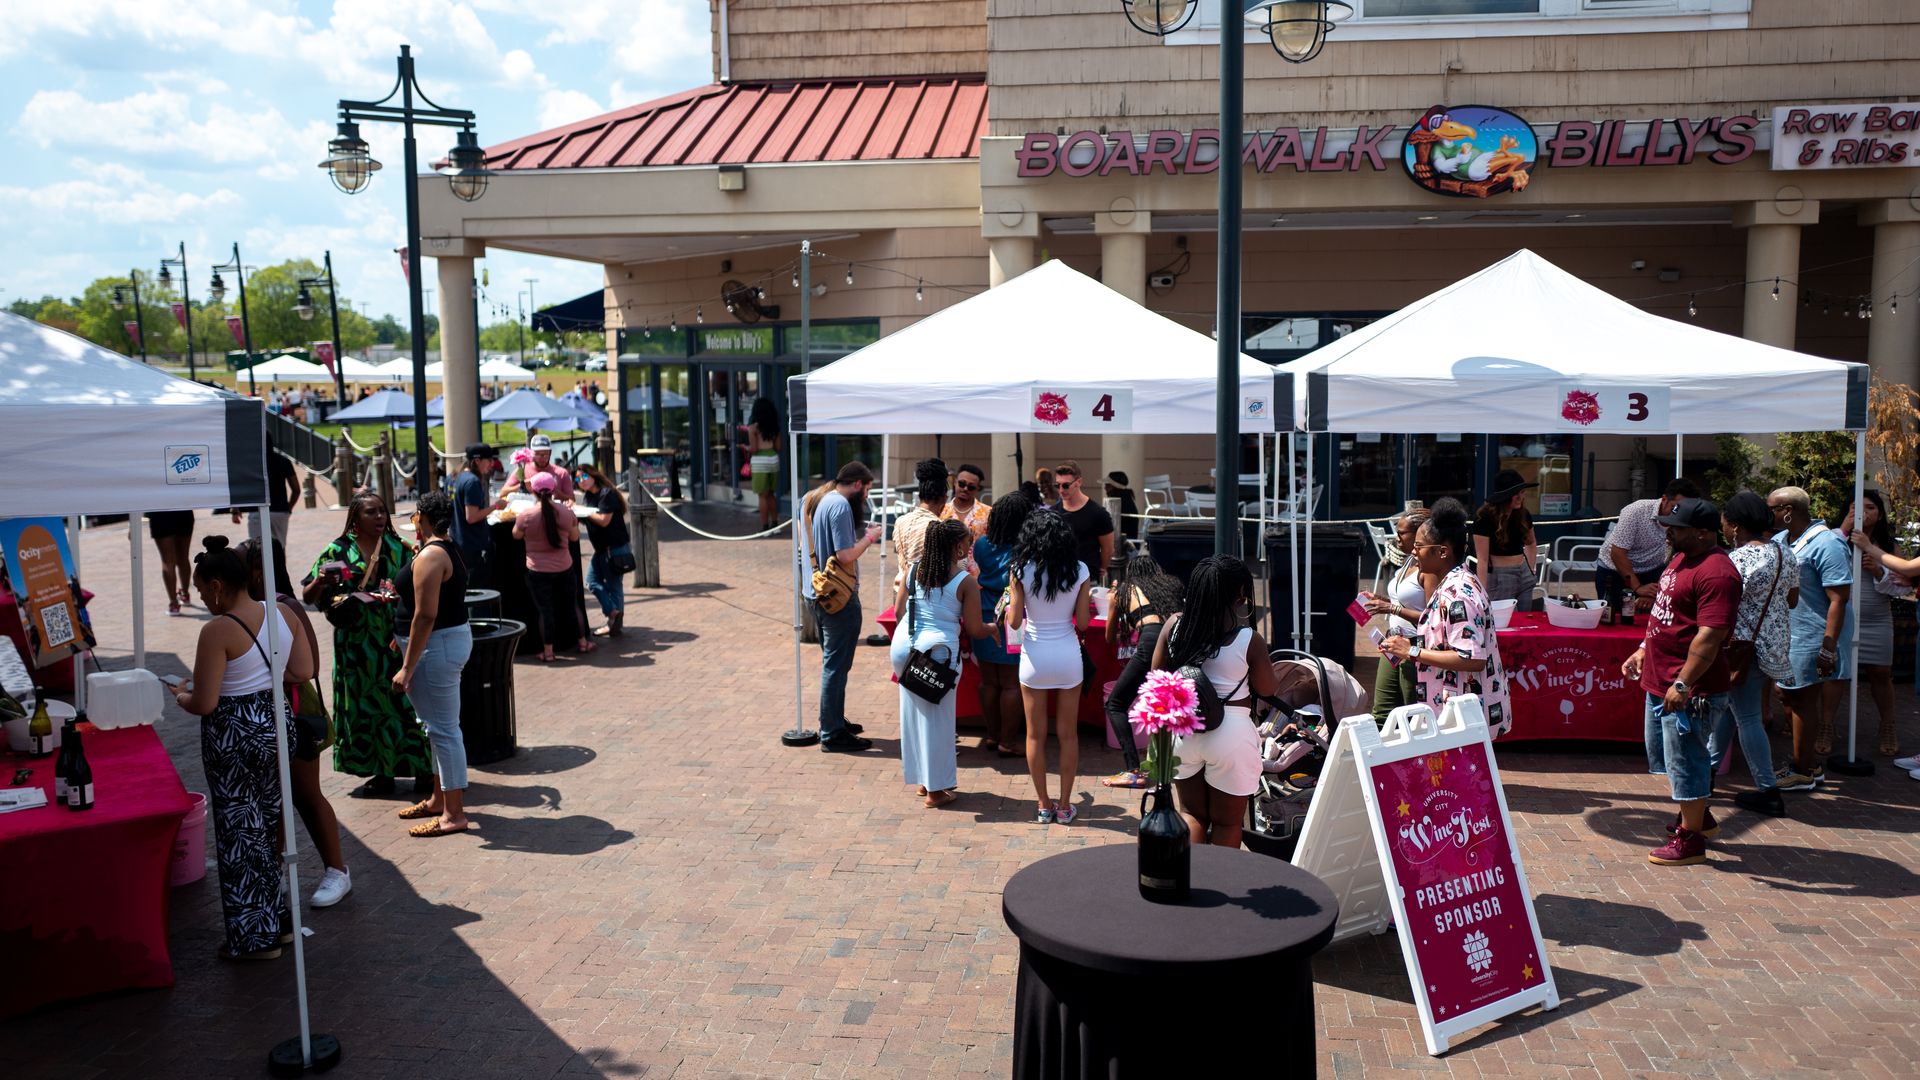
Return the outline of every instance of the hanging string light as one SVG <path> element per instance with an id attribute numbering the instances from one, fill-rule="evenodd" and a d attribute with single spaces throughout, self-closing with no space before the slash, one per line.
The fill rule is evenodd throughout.
<path id="1" fill-rule="evenodd" d="M 1687 310 L 1689 317 L 1697 317 L 1697 306 L 1693 296 L 1689 295 Z"/>
<path id="2" fill-rule="evenodd" d="M 1898 315 L 1898 302 L 1897 297 L 1890 299 L 1890 308 L 1889 315 Z"/>
<path id="3" fill-rule="evenodd" d="M 1775 277 L 1770 299 L 1774 301 L 1779 301 L 1781 292 L 1780 277 Z"/>
<path id="4" fill-rule="evenodd" d="M 850 286 L 854 285 L 853 264 L 849 261 L 845 274 L 845 285 Z"/>
<path id="5" fill-rule="evenodd" d="M 799 277 L 797 270 L 791 274 L 791 287 L 797 290 L 800 286 Z"/>
<path id="6" fill-rule="evenodd" d="M 915 297 L 916 301 L 924 302 L 924 282 L 921 280 L 916 283 Z"/>
<path id="7" fill-rule="evenodd" d="M 678 329 L 676 318 L 672 315 L 670 315 L 668 329 L 670 333 L 677 333 Z"/>

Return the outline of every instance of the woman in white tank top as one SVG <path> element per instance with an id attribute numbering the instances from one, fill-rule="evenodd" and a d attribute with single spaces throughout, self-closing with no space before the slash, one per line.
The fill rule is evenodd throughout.
<path id="1" fill-rule="evenodd" d="M 1370 614 L 1387 616 L 1386 635 L 1411 637 L 1425 607 L 1427 597 L 1440 584 L 1441 576 L 1420 571 L 1417 561 L 1412 555 L 1418 530 L 1430 517 L 1430 510 L 1422 508 L 1405 512 L 1395 522 L 1397 546 L 1406 554 L 1405 562 L 1389 582 L 1386 596 L 1368 596 L 1363 605 Z M 1403 663 L 1396 665 L 1383 656 L 1378 659 L 1372 699 L 1372 714 L 1377 724 L 1383 724 L 1394 707 L 1418 702 L 1415 666 Z"/>
<path id="2" fill-rule="evenodd" d="M 1170 621 L 1155 645 L 1154 668 L 1170 670 L 1196 663 L 1227 707 L 1217 728 L 1175 740 L 1175 751 L 1180 761 L 1175 780 L 1179 803 L 1195 843 L 1238 848 L 1248 798 L 1257 791 L 1262 769 L 1258 735 L 1250 714 L 1253 697 L 1276 695 L 1278 687 L 1264 639 L 1249 624 L 1253 591 L 1252 575 L 1240 559 L 1216 554 L 1197 564 L 1190 578 L 1183 612 Z"/>

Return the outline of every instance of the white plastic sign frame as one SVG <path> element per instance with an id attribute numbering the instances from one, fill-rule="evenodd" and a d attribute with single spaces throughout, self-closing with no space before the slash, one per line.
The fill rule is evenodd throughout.
<path id="1" fill-rule="evenodd" d="M 1516 844 L 1482 706 L 1474 695 L 1451 699 L 1437 719 L 1426 704 L 1397 707 L 1381 729 L 1367 716 L 1348 717 L 1337 729 L 1323 773 L 1305 819 L 1293 863 L 1327 883 L 1339 902 L 1334 941 L 1396 927 L 1429 1054 L 1441 1056 L 1459 1034 L 1535 1005 L 1555 1010 L 1560 1002 L 1534 909 L 1533 896 Z M 1525 916 L 1525 936 L 1539 965 L 1538 981 L 1518 991 L 1436 1019 L 1436 1008 L 1447 1010 L 1449 1003 L 1434 1000 L 1441 975 L 1424 973 L 1416 939 L 1428 924 L 1466 910 L 1484 915 L 1485 894 L 1458 879 L 1433 886 L 1445 913 L 1410 912 L 1406 893 L 1398 879 L 1396 856 L 1379 793 L 1383 785 L 1374 770 L 1419 758 L 1435 762 L 1434 788 L 1442 787 L 1439 765 L 1447 751 L 1475 747 L 1481 748 L 1498 820 L 1489 822 L 1506 841 L 1505 861 L 1493 860 L 1471 879 L 1511 876 L 1499 883 L 1508 895 L 1517 887 L 1522 912 L 1500 912 L 1492 918 Z M 1491 971 L 1485 952 L 1466 959 L 1474 972 Z M 1455 887 L 1464 890 L 1457 901 L 1446 894 Z M 1478 765 L 1480 753 L 1460 755 Z M 1411 822 L 1399 828 L 1419 829 Z"/>

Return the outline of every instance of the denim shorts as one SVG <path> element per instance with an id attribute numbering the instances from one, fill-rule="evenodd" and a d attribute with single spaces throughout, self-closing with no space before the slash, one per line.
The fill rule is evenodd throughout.
<path id="1" fill-rule="evenodd" d="M 1667 713 L 1661 696 L 1647 694 L 1645 710 L 1646 744 L 1650 773 L 1667 775 L 1674 802 L 1708 798 L 1712 793 L 1713 768 L 1709 740 L 1712 733 L 1731 711 L 1731 694 L 1695 695 L 1688 709 L 1681 713 Z"/>

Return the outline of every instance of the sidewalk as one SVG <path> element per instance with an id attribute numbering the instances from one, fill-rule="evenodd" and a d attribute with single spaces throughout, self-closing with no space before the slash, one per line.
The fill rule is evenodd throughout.
<path id="1" fill-rule="evenodd" d="M 468 802 L 479 831 L 425 842 L 392 816 L 408 800 L 348 800 L 352 779 L 322 771 L 345 833 L 355 892 L 338 907 L 306 913 L 313 1027 L 343 1041 L 342 1078 L 1006 1076 L 1018 945 L 1000 920 L 1000 886 L 1019 866 L 1075 845 L 1131 842 L 1139 795 L 1098 786 L 1120 763 L 1094 732 L 1084 733 L 1075 825 L 1037 827 L 1024 763 L 983 754 L 963 727 L 959 803 L 931 812 L 900 782 L 896 698 L 881 648 L 860 649 L 848 707 L 878 744 L 865 756 L 782 748 L 777 735 L 792 724 L 793 665 L 789 549 L 784 540 L 704 541 L 663 523 L 664 588 L 628 592 L 628 633 L 589 657 L 516 665 L 521 754 L 475 771 Z M 1665 870 L 1645 863 L 1672 806 L 1636 749 L 1501 749 L 1508 796 L 1564 1003 L 1557 1013 L 1518 1016 L 1462 1039 L 1444 1060 L 1425 1055 L 1394 937 L 1336 945 L 1316 961 L 1320 1074 L 1340 1078 L 1449 1074 L 1555 1078 L 1840 1076 L 1892 1080 L 1920 1063 L 1920 784 L 1890 770 L 1813 796 L 1789 796 L 1794 819 L 1765 821 L 1727 808 L 1709 866 Z M 295 1033 L 292 959 L 235 967 L 212 958 L 222 934 L 213 873 L 172 895 L 175 988 L 86 1002 L 0 1023 L 9 1077 L 261 1077 L 267 1049 Z M 87 532 L 80 557 L 108 667 L 130 664 L 125 525 Z M 146 549 L 150 667 L 181 673 L 206 613 L 168 618 L 150 544 Z M 1193 1017 L 1196 1073 L 1260 1070 L 1260 1063 L 1208 1061 L 1206 1024 L 1262 1023 L 1277 1041 L 1303 1034 L 1255 1001 L 1233 1001 Z M 171 708 L 160 729 L 189 789 L 204 791 L 195 721 Z M 290 548 L 296 576 L 343 524 L 344 514 L 297 509 Z M 750 532 L 754 518 L 719 512 L 697 520 L 714 532 Z M 1901 687 L 1905 746 L 1920 751 L 1913 692 Z M 300 832 L 302 889 L 310 892 L 319 868 Z M 808 714 L 817 685 L 817 647 L 803 653 Z M 203 517 L 199 524 L 242 538 L 246 528 Z M 1862 746 L 1871 747 L 1872 707 L 1863 702 Z M 862 592 L 871 619 L 877 559 Z"/>

